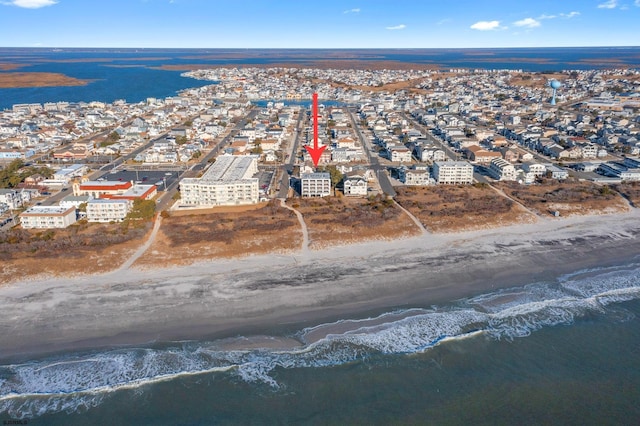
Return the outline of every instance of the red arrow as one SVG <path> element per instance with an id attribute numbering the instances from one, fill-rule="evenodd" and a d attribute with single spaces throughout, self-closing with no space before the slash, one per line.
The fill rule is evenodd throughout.
<path id="1" fill-rule="evenodd" d="M 317 167 L 321 156 L 323 152 L 326 148 L 326 145 L 318 146 L 318 119 L 319 115 L 318 110 L 318 94 L 313 92 L 313 110 L 312 108 L 313 120 L 314 144 L 313 148 L 307 145 L 305 147 L 311 157 L 315 167 Z"/>

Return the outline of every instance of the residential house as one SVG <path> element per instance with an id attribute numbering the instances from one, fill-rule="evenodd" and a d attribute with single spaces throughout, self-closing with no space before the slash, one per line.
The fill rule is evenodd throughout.
<path id="1" fill-rule="evenodd" d="M 500 181 L 516 181 L 516 171 L 514 165 L 505 160 L 501 158 L 494 158 L 491 162 L 488 170 L 491 176 Z"/>
<path id="2" fill-rule="evenodd" d="M 344 194 L 347 196 L 367 196 L 367 181 L 360 176 L 346 176 L 343 181 Z"/>

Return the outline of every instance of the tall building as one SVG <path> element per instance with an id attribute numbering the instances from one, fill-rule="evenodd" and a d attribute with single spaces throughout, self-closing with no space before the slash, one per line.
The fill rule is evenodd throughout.
<path id="1" fill-rule="evenodd" d="M 180 184 L 181 204 L 189 206 L 224 206 L 259 203 L 259 179 L 252 177 L 258 172 L 257 163 L 258 156 L 229 156 L 225 155 L 218 157 L 216 161 L 201 178 L 184 178 Z"/>
<path id="2" fill-rule="evenodd" d="M 331 178 L 329 173 L 324 172 L 322 173 L 306 173 L 301 175 L 301 197 L 323 197 L 331 195 Z"/>

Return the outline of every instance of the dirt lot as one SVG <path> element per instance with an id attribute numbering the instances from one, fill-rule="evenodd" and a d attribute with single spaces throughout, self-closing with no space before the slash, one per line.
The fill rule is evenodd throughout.
<path id="1" fill-rule="evenodd" d="M 518 204 L 499 194 L 493 189 L 486 185 L 469 185 L 449 186 L 442 185 L 423 187 L 406 187 L 396 188 L 397 193 L 396 201 L 420 220 L 427 229 L 433 232 L 453 232 L 482 229 L 503 226 L 516 223 L 529 223 L 535 221 L 535 217 L 521 208 Z"/>
<path id="2" fill-rule="evenodd" d="M 214 258 L 228 258 L 268 253 L 282 253 L 299 250 L 301 246 L 302 236 L 299 224 L 293 212 L 280 206 L 274 201 L 260 208 L 240 212 L 222 210 L 218 212 L 214 209 L 188 214 L 184 212 L 164 218 L 158 235 L 148 251 L 133 266 L 149 267 L 155 265 L 183 265 Z"/>
<path id="3" fill-rule="evenodd" d="M 536 185 L 523 186 L 516 183 L 501 183 L 496 185 L 507 194 L 540 215 L 550 215 L 557 211 L 561 216 L 610 213 L 625 211 L 629 208 L 627 203 L 615 190 L 608 186 L 587 182 L 565 181 L 566 182 L 549 181 Z"/>
<path id="4" fill-rule="evenodd" d="M 45 274 L 53 276 L 100 272 L 115 269 L 127 259 L 144 240 L 151 224 L 147 223 L 139 227 L 125 227 L 121 224 L 112 224 L 108 225 L 79 223 L 62 230 L 32 230 L 14 229 L 6 233 L 0 234 L 0 283 L 11 281 L 17 273 L 22 278 Z"/>
<path id="5" fill-rule="evenodd" d="M 365 198 L 332 197 L 295 199 L 287 203 L 302 213 L 309 232 L 310 249 L 318 249 L 332 245 L 346 244 L 370 240 L 379 240 L 401 238 L 419 234 L 420 230 L 405 213 L 394 204 L 392 200 L 387 201 L 382 196 Z"/>

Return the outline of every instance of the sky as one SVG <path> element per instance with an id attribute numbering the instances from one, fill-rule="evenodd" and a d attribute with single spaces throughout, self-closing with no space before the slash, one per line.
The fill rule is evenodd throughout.
<path id="1" fill-rule="evenodd" d="M 498 0 L 327 0 L 320 1 L 282 0 L 0 0 L 0 47 L 109 47 L 168 48 L 457 48 L 591 46 L 640 46 L 640 0 L 542 0 L 532 1 Z"/>

